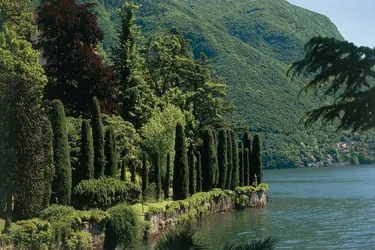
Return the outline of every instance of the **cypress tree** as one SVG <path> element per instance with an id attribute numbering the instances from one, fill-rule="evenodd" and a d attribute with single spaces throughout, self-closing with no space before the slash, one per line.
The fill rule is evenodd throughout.
<path id="1" fill-rule="evenodd" d="M 218 142 L 218 160 L 219 174 L 219 178 L 218 187 L 224 190 L 226 188 L 227 174 L 227 165 L 228 167 L 227 160 L 227 148 L 228 150 L 227 141 L 227 135 L 226 130 L 222 129 L 219 131 Z"/>
<path id="2" fill-rule="evenodd" d="M 72 171 L 70 161 L 68 138 L 67 130 L 66 126 L 65 113 L 63 105 L 60 100 L 56 100 L 52 102 L 52 107 L 51 122 L 53 133 L 53 141 L 54 155 L 53 155 L 55 170 L 55 175 L 53 180 L 52 189 L 53 190 L 52 201 L 53 202 L 57 201 L 59 205 L 68 205 L 71 199 L 72 179 Z"/>
<path id="3" fill-rule="evenodd" d="M 161 199 L 162 195 L 162 188 L 161 177 L 161 173 L 159 163 L 160 165 L 159 159 L 159 155 L 157 151 L 156 153 L 155 151 L 153 160 L 154 170 L 154 181 L 156 185 L 155 191 L 157 200 Z"/>
<path id="4" fill-rule="evenodd" d="M 252 161 L 254 170 L 254 174 L 258 175 L 257 176 L 257 183 L 258 185 L 263 182 L 262 165 L 261 144 L 260 139 L 258 135 L 255 135 L 254 138 L 253 142 Z"/>
<path id="5" fill-rule="evenodd" d="M 235 190 L 236 187 L 239 187 L 239 165 L 238 150 L 236 140 L 236 135 L 233 130 L 231 130 L 232 152 L 232 163 L 233 161 L 232 168 L 232 173 L 231 190 Z"/>
<path id="6" fill-rule="evenodd" d="M 244 149 L 243 144 L 240 140 L 238 148 L 239 160 L 239 176 L 240 186 L 243 187 L 244 185 Z"/>
<path id="7" fill-rule="evenodd" d="M 219 183 L 219 170 L 218 159 L 217 155 L 218 141 L 217 133 L 214 129 L 212 132 L 214 137 L 214 146 L 216 150 L 215 151 L 215 155 L 214 159 L 215 161 L 215 168 L 213 170 L 214 177 L 213 178 L 213 187 L 218 187 Z"/>
<path id="8" fill-rule="evenodd" d="M 126 179 L 126 161 L 125 159 L 121 161 L 121 174 L 120 179 L 123 181 L 127 180 Z"/>
<path id="9" fill-rule="evenodd" d="M 169 192 L 170 182 L 171 168 L 171 164 L 170 153 L 167 154 L 167 159 L 166 174 L 164 180 L 164 196 L 167 200 L 169 197 Z"/>
<path id="10" fill-rule="evenodd" d="M 94 156 L 93 141 L 90 126 L 89 121 L 85 120 L 82 121 L 81 137 L 81 141 L 80 160 L 79 168 L 75 170 L 73 178 L 74 180 L 74 186 L 77 185 L 80 181 L 85 180 L 92 179 L 94 176 Z"/>
<path id="11" fill-rule="evenodd" d="M 136 161 L 135 159 L 131 159 L 129 163 L 129 169 L 131 173 L 131 182 L 135 184 L 137 183 L 136 176 Z"/>
<path id="12" fill-rule="evenodd" d="M 191 151 L 189 157 L 189 191 L 190 195 L 192 195 L 196 193 L 196 166 L 195 157 L 193 151 Z"/>
<path id="13" fill-rule="evenodd" d="M 249 171 L 247 175 L 248 175 L 249 181 L 247 185 L 245 186 L 251 185 L 253 181 L 253 177 L 255 173 L 252 164 L 252 149 L 250 137 L 248 132 L 248 128 L 247 127 L 243 138 L 244 148 L 247 148 L 248 150 L 248 154 L 249 168 L 248 172 Z M 245 183 L 246 181 L 246 174 L 245 176 Z"/>
<path id="14" fill-rule="evenodd" d="M 50 121 L 46 120 L 43 127 L 42 134 L 43 139 L 42 140 L 43 145 L 43 149 L 45 153 L 45 166 L 44 171 L 45 189 L 45 194 L 43 198 L 42 204 L 42 208 L 47 208 L 50 204 L 51 197 L 52 193 L 52 184 L 54 172 L 53 157 L 53 133 L 51 123 Z"/>
<path id="15" fill-rule="evenodd" d="M 244 152 L 243 156 L 244 160 L 244 186 L 248 186 L 250 185 L 249 170 L 250 170 L 249 167 L 249 153 L 248 155 L 249 150 L 248 148 L 244 148 Z"/>
<path id="16" fill-rule="evenodd" d="M 202 191 L 206 192 L 212 189 L 216 186 L 216 173 L 218 170 L 218 164 L 216 147 L 212 130 L 208 129 L 204 131 L 203 136 L 202 162 Z"/>
<path id="17" fill-rule="evenodd" d="M 98 178 L 104 175 L 105 162 L 104 145 L 104 133 L 102 119 L 99 102 L 98 101 L 96 97 L 94 97 L 93 100 L 92 110 L 91 114 L 92 122 L 91 120 L 92 126 L 93 141 L 94 149 L 94 178 Z"/>
<path id="18" fill-rule="evenodd" d="M 185 141 L 184 129 L 181 124 L 177 124 L 176 128 L 175 147 L 174 169 L 173 182 L 173 192 L 175 200 L 186 199 L 189 194 L 189 174 L 187 154 L 186 146 Z"/>
<path id="19" fill-rule="evenodd" d="M 115 178 L 117 175 L 117 152 L 116 145 L 114 129 L 111 125 L 110 127 L 108 127 L 105 133 L 105 145 L 104 149 L 106 161 L 105 170 L 105 176 L 111 177 Z"/>
<path id="20" fill-rule="evenodd" d="M 225 186 L 228 191 L 231 187 L 232 175 L 233 167 L 232 150 L 232 144 L 231 133 L 229 129 L 226 134 L 227 134 L 227 173 Z"/>
<path id="21" fill-rule="evenodd" d="M 197 190 L 195 191 L 199 192 L 202 192 L 202 171 L 201 158 L 201 154 L 198 150 L 196 159 L 197 161 L 197 165 L 196 163 L 197 169 L 197 173 L 196 182 Z"/>
<path id="22" fill-rule="evenodd" d="M 148 175 L 147 160 L 147 156 L 145 152 L 143 152 L 142 159 L 142 194 L 144 195 L 148 187 Z"/>

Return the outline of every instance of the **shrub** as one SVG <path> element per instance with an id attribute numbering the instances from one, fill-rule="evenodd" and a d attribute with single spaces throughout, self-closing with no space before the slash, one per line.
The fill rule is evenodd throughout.
<path id="1" fill-rule="evenodd" d="M 66 248 L 63 249 L 76 250 L 76 249 L 83 250 L 92 250 L 93 248 L 92 240 L 93 240 L 91 233 L 87 232 L 72 232 L 67 235 L 66 243 Z"/>
<path id="2" fill-rule="evenodd" d="M 142 232 L 143 226 L 141 221 L 137 214 L 129 207 L 125 205 L 119 205 L 112 208 L 108 211 L 110 215 L 110 220 L 106 225 L 106 229 L 104 245 L 104 249 L 109 250 L 116 249 L 117 246 L 121 249 L 131 249 L 141 240 L 142 236 Z"/>
<path id="3" fill-rule="evenodd" d="M 53 143 L 54 153 L 53 158 L 54 160 L 55 174 L 52 185 L 53 195 L 52 200 L 54 203 L 56 199 L 59 204 L 69 204 L 71 199 L 72 179 L 72 170 L 70 162 L 69 150 L 68 137 L 66 124 L 64 107 L 60 100 L 54 100 L 52 104 L 51 123 L 53 131 Z"/>
<path id="4" fill-rule="evenodd" d="M 18 248 L 33 249 L 37 250 L 42 249 L 48 249 L 52 242 L 53 238 L 53 230 L 51 226 L 48 222 L 38 219 L 32 219 L 30 220 L 26 220 L 17 222 L 17 227 L 11 233 L 14 245 Z"/>
<path id="5" fill-rule="evenodd" d="M 103 177 L 99 179 L 84 180 L 75 187 L 73 195 L 74 195 L 74 203 L 76 208 L 85 210 L 97 208 L 103 210 L 105 210 L 120 203 L 134 204 L 140 200 L 141 194 L 141 188 L 137 185 L 132 183 L 128 183 L 114 178 Z"/>

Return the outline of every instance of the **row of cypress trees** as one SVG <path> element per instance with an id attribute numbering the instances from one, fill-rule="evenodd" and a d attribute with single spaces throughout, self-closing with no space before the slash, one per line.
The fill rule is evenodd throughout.
<path id="1" fill-rule="evenodd" d="M 80 161 L 79 167 L 72 172 L 72 168 L 70 164 L 70 160 L 68 139 L 68 135 L 66 125 L 66 118 L 63 103 L 58 100 L 54 100 L 51 105 L 52 109 L 50 117 L 53 136 L 53 164 L 54 168 L 52 181 L 51 202 L 66 205 L 70 203 L 72 190 L 72 186 L 77 185 L 80 181 L 103 176 L 116 177 L 118 165 L 117 153 L 114 129 L 111 126 L 104 130 L 100 108 L 98 100 L 94 97 L 91 113 L 92 119 L 91 118 L 92 130 L 88 120 L 82 120 L 81 138 Z"/>

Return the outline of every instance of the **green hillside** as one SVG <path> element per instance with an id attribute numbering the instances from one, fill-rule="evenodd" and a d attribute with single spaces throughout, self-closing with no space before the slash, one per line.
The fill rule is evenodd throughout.
<path id="1" fill-rule="evenodd" d="M 320 104 L 320 100 L 298 95 L 301 85 L 298 81 L 291 82 L 286 73 L 289 63 L 302 57 L 304 44 L 312 37 L 318 35 L 343 39 L 336 27 L 327 17 L 293 5 L 285 0 L 146 0 L 135 0 L 141 7 L 138 14 L 138 22 L 145 36 L 152 33 L 175 27 L 179 28 L 190 41 L 196 58 L 202 51 L 209 57 L 211 66 L 219 76 L 224 77 L 229 86 L 228 97 L 238 107 L 232 119 L 244 121 L 238 127 L 248 125 L 251 131 L 260 133 L 264 139 L 264 162 L 266 167 L 296 167 L 304 163 L 318 161 L 323 158 L 334 149 L 332 144 L 340 140 L 352 140 L 350 135 L 342 137 L 334 133 L 324 132 L 325 133 L 307 132 L 298 122 L 305 110 Z M 117 0 L 97 0 L 98 4 L 99 23 L 107 35 L 103 46 L 108 52 L 115 36 L 116 19 L 115 10 L 123 1 Z"/>

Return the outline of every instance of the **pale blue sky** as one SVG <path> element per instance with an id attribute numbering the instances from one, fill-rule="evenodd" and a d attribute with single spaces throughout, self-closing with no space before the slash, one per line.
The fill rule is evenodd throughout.
<path id="1" fill-rule="evenodd" d="M 358 45 L 364 46 L 375 47 L 375 0 L 287 0 L 295 5 L 326 15 L 334 22 L 345 39 Z"/>

